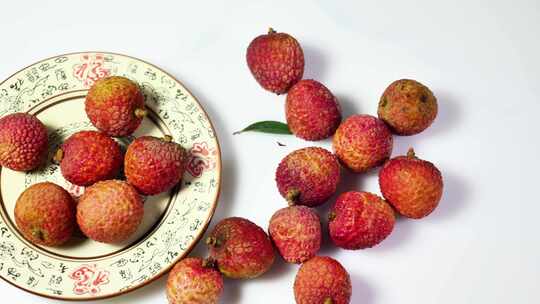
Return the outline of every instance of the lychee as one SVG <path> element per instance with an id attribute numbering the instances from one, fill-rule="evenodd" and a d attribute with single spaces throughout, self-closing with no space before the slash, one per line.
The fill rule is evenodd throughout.
<path id="1" fill-rule="evenodd" d="M 250 44 L 248 48 L 246 57 L 249 69 L 259 84 L 266 90 L 279 94 L 285 93 L 297 82 L 302 79 L 304 68 L 304 57 L 302 48 L 296 39 L 290 35 L 285 33 L 277 33 L 271 28 L 267 34 L 256 37 Z"/>
<path id="2" fill-rule="evenodd" d="M 217 270 L 213 268 L 213 262 L 196 258 L 186 258 L 178 262 L 169 273 L 166 287 L 166 291 L 169 304 L 217 304 L 223 291 L 223 279 L 221 274 Z"/>
<path id="3" fill-rule="evenodd" d="M 274 261 L 275 257 L 272 244 L 264 230 L 252 222 L 246 219 L 238 217 L 232 217 L 224 219 L 218 223 L 210 234 L 206 241 L 207 245 L 209 246 L 210 256 L 217 264 L 218 269 L 227 277 L 235 279 L 245 279 L 258 277 L 270 269 Z"/>
<path id="4" fill-rule="evenodd" d="M 294 284 L 294 291 L 295 299 L 297 304 L 349 304 L 352 293 L 352 288 L 349 274 L 341 264 L 333 258 L 317 256 L 302 264 L 298 272 Z"/>
<path id="5" fill-rule="evenodd" d="M 136 83 L 124 77 L 116 76 L 99 79 L 89 90 L 85 102 L 85 109 L 88 116 L 93 125 L 99 130 L 110 136 L 118 137 L 130 135 L 138 128 L 147 112 L 144 103 L 144 96 Z"/>
<path id="6" fill-rule="evenodd" d="M 424 85 L 414 80 L 406 79 L 402 79 L 394 82 L 385 90 L 380 100 L 378 108 L 378 117 L 388 124 L 393 132 L 400 135 L 413 135 L 421 132 L 430 126 L 436 117 L 438 109 L 436 98 L 430 89 Z"/>
<path id="7" fill-rule="evenodd" d="M 147 195 L 152 195 L 167 191 L 179 183 L 184 173 L 187 154 L 184 148 L 180 145 L 172 141 L 172 136 L 166 136 L 162 139 L 150 136 L 139 137 L 129 145 L 126 153 L 124 165 L 125 174 L 128 182 L 136 188 L 141 193 Z"/>
<path id="8" fill-rule="evenodd" d="M 368 248 L 375 246 L 385 239 L 392 231 L 394 226 L 395 220 L 394 212 L 388 203 L 378 196 L 372 193 L 364 192 L 351 191 L 341 194 L 338 198 L 329 215 L 329 234 L 334 244 L 339 247 L 352 250 Z"/>
<path id="9" fill-rule="evenodd" d="M 292 133 L 303 139 L 314 141 L 324 139 L 334 134 L 341 121 L 341 110 L 336 98 L 324 85 L 314 80 L 301 80 L 292 87 L 287 94 L 286 103 L 286 117 L 287 123 Z"/>
<path id="10" fill-rule="evenodd" d="M 303 263 L 316 255 L 320 248 L 322 236 L 321 233 L 321 224 L 319 216 L 313 209 L 303 206 L 291 206 L 279 210 L 272 216 L 269 226 L 269 234 L 279 252 L 285 261 L 291 263 Z"/>
<path id="11" fill-rule="evenodd" d="M 76 226 L 76 205 L 73 199 L 67 191 L 58 185 L 48 182 L 44 182 L 35 184 L 27 188 L 19 197 L 16 203 L 14 214 L 17 227 L 24 237 L 33 243 L 48 246 L 56 246 L 65 243 L 72 235 Z"/>
<path id="12" fill-rule="evenodd" d="M 87 188 L 81 197 L 77 206 L 77 221 L 82 232 L 89 238 L 102 243 L 115 243 L 123 241 L 129 238 L 137 229 L 142 220 L 144 211 L 142 198 L 132 186 L 125 182 L 117 180 L 108 180 L 106 181 L 101 181 Z"/>
<path id="13" fill-rule="evenodd" d="M 311 207 L 321 205 L 335 192 L 340 179 L 340 167 L 337 158 L 330 152 L 322 148 L 316 147 L 307 147 L 292 152 L 285 157 L 280 163 L 276 172 L 276 180 L 279 191 L 284 198 L 291 204 L 307 205 Z"/>
<path id="14" fill-rule="evenodd" d="M 385 199 L 402 215 L 409 218 L 419 219 L 428 215 L 437 207 L 442 196 L 443 188 L 443 181 L 441 173 L 432 163 L 416 157 L 413 149 L 410 149 L 406 156 L 399 156 L 387 161 L 379 173 L 379 183 L 381 191 Z"/>
<path id="15" fill-rule="evenodd" d="M 0 119 L 0 165 L 7 168 L 17 171 L 29 171 L 38 167 L 45 160 L 47 153 L 48 137 L 46 128 L 40 120 L 30 114 L 22 113 L 16 113 L 5 116 Z"/>
<path id="16" fill-rule="evenodd" d="M 333 138 L 333 147 L 336 154 L 340 161 L 351 170 L 357 173 L 365 172 L 370 169 L 383 164 L 391 155 L 393 140 L 391 133 L 387 126 L 381 120 L 369 115 L 353 115 L 346 119 L 338 128 Z"/>
<path id="17" fill-rule="evenodd" d="M 100 181 L 114 178 L 118 176 L 123 163 L 123 154 L 118 143 L 108 136 L 98 131 L 80 131 L 69 137 L 61 146 L 57 151 L 54 160 L 60 164 L 61 172 L 65 179 L 74 184 L 81 186 L 88 186 Z"/>

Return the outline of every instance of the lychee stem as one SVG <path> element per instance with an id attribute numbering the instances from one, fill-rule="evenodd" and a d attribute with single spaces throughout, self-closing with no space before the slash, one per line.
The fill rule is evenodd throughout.
<path id="1" fill-rule="evenodd" d="M 268 34 L 275 34 L 276 32 L 271 26 L 268 31 Z"/>
<path id="2" fill-rule="evenodd" d="M 407 153 L 407 157 L 410 158 L 416 158 L 416 156 L 413 148 L 412 147 L 410 148 L 409 149 Z"/>
<path id="3" fill-rule="evenodd" d="M 300 191 L 297 189 L 292 189 L 288 191 L 286 195 L 286 199 L 289 205 L 290 206 L 291 206 L 295 205 L 298 200 L 300 196 Z"/>
<path id="4" fill-rule="evenodd" d="M 328 218 L 329 221 L 333 221 L 336 217 L 336 213 L 332 211 L 332 212 L 329 213 Z"/>
<path id="5" fill-rule="evenodd" d="M 141 118 L 145 117 L 148 113 L 146 109 L 144 108 L 138 108 L 136 109 L 135 109 L 134 113 L 137 118 Z"/>
<path id="6" fill-rule="evenodd" d="M 53 162 L 57 164 L 60 164 L 64 156 L 64 153 L 62 149 L 58 149 L 53 157 Z"/>
<path id="7" fill-rule="evenodd" d="M 216 264 L 216 260 L 212 258 L 209 257 L 209 258 L 203 260 L 202 263 L 202 267 L 206 268 L 210 268 L 215 269 L 217 265 Z"/>
<path id="8" fill-rule="evenodd" d="M 325 299 L 323 303 L 324 304 L 333 304 L 333 302 L 332 298 L 329 297 Z"/>
<path id="9" fill-rule="evenodd" d="M 173 139 L 174 138 L 170 135 L 163 135 L 165 136 L 161 139 L 165 142 L 171 142 Z"/>
<path id="10" fill-rule="evenodd" d="M 209 246 L 213 247 L 217 247 L 220 246 L 220 243 L 218 239 L 214 237 L 208 237 L 206 240 L 206 244 Z"/>

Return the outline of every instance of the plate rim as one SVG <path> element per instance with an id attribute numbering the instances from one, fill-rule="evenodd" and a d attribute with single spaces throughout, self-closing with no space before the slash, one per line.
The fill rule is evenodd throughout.
<path id="1" fill-rule="evenodd" d="M 209 216 L 206 220 L 200 233 L 194 238 L 194 242 L 185 250 L 183 254 L 178 255 L 171 263 L 162 269 L 159 273 L 140 284 L 114 293 L 100 296 L 82 297 L 60 297 L 52 295 L 40 293 L 15 284 L 7 279 L 0 275 L 1 279 L 10 285 L 29 293 L 37 296 L 51 299 L 64 301 L 77 302 L 108 299 L 126 294 L 149 285 L 162 277 L 169 272 L 172 267 L 179 261 L 191 253 L 195 246 L 199 243 L 206 232 L 215 214 L 221 193 L 222 188 L 222 158 L 220 142 L 214 125 L 208 113 L 199 100 L 180 80 L 159 66 L 156 65 L 140 58 L 116 52 L 100 51 L 77 51 L 75 52 L 63 53 L 45 58 L 28 65 L 9 75 L 4 80 L 0 81 L 0 86 L 19 73 L 35 65 L 58 57 L 87 54 L 108 54 L 120 56 L 142 62 L 151 66 L 170 77 L 182 86 L 193 98 L 204 114 L 208 121 L 211 129 L 215 136 L 217 152 L 217 174 L 218 184 L 216 196 L 212 204 Z"/>

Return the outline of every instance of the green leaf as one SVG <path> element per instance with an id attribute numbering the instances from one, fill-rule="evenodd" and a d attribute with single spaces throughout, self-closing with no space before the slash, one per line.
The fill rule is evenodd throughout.
<path id="1" fill-rule="evenodd" d="M 281 122 L 275 121 L 261 121 L 252 124 L 241 130 L 233 133 L 233 135 L 239 134 L 247 131 L 251 131 L 264 133 L 279 134 L 292 134 L 287 124 Z"/>

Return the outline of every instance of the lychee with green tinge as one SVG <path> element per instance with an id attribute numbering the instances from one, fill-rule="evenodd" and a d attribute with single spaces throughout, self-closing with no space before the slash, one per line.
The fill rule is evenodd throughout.
<path id="1" fill-rule="evenodd" d="M 223 291 L 223 279 L 221 273 L 215 269 L 212 261 L 207 260 L 203 260 L 199 258 L 185 258 L 178 262 L 169 273 L 166 288 L 167 297 L 169 304 L 217 304 Z"/>
<path id="2" fill-rule="evenodd" d="M 392 231 L 394 226 L 395 220 L 394 212 L 390 205 L 377 195 L 371 193 L 365 192 L 350 191 L 342 194 L 338 197 L 335 204 L 331 210 L 329 216 L 329 232 L 332 242 L 337 246 L 346 249 L 352 250 L 370 248 L 382 242 Z"/>
<path id="3" fill-rule="evenodd" d="M 429 88 L 415 80 L 406 79 L 402 79 L 394 82 L 386 89 L 381 97 L 378 108 L 378 115 L 391 129 L 395 133 L 399 135 L 413 135 L 421 132 L 430 126 L 436 117 L 438 109 L 437 99 Z"/>
<path id="4" fill-rule="evenodd" d="M 319 82 L 312 80 L 301 80 L 290 89 L 287 95 L 286 102 L 286 117 L 287 123 L 292 133 L 303 139 L 314 141 L 327 138 L 334 134 L 341 121 L 341 110 L 336 98 L 329 89 Z"/>
<path id="5" fill-rule="evenodd" d="M 43 163 L 47 155 L 48 137 L 46 128 L 40 120 L 30 114 L 22 113 L 16 113 L 5 116 L 0 119 L 0 165 L 15 171 L 29 171 L 35 169 Z"/>
<path id="6" fill-rule="evenodd" d="M 187 154 L 185 149 L 179 144 L 173 142 L 171 136 L 167 136 L 160 138 L 149 136 L 144 136 L 137 139 L 130 144 L 127 150 L 124 162 L 124 168 L 127 181 L 137 189 L 141 193 L 145 195 L 154 195 L 169 190 L 179 183 L 185 170 L 185 164 L 187 160 Z"/>
<path id="7" fill-rule="evenodd" d="M 320 218 L 314 210 L 305 206 L 291 206 L 279 210 L 272 216 L 269 226 L 269 234 L 280 254 L 286 262 L 293 263 L 303 263 L 316 255 L 320 248 L 322 239 Z"/>
<path id="8" fill-rule="evenodd" d="M 333 148 L 341 163 L 354 172 L 359 173 L 365 172 L 384 163 L 390 156 L 392 151 L 393 141 L 392 135 L 388 127 L 378 118 L 368 115 L 353 115 L 346 119 L 338 128 L 333 138 Z"/>
<path id="9" fill-rule="evenodd" d="M 137 84 L 131 80 L 127 78 L 119 76 L 113 76 L 99 79 L 90 89 L 86 97 L 85 104 L 85 110 L 89 119 L 97 129 L 110 136 L 118 137 L 130 135 L 138 128 L 147 112 L 144 102 L 144 96 Z"/>
<path id="10" fill-rule="evenodd" d="M 406 156 L 398 156 L 388 161 L 383 167 L 379 173 L 379 183 L 381 191 L 385 199 L 402 215 L 409 218 L 417 219 L 422 218 L 430 214 L 438 205 L 441 199 L 443 191 L 443 179 L 441 173 L 435 165 L 430 162 L 420 159 L 416 156 L 413 149 L 410 149 Z"/>
<path id="11" fill-rule="evenodd" d="M 117 180 L 108 180 L 99 182 L 87 188 L 81 197 L 77 206 L 77 222 L 84 235 L 96 241 L 104 243 L 117 243 L 125 240 L 135 233 L 143 217 L 144 210 L 142 198 L 134 188 L 126 182 Z"/>
<path id="12" fill-rule="evenodd" d="M 275 256 L 272 244 L 268 236 L 263 229 L 252 222 L 246 219 L 238 217 L 225 218 L 217 224 L 212 231 L 206 241 L 210 252 L 210 258 L 216 262 L 217 266 L 221 273 L 230 278 L 237 279 L 246 279 L 258 277 L 268 271 L 274 262 Z"/>
<path id="13" fill-rule="evenodd" d="M 301 80 L 304 72 L 304 57 L 302 48 L 296 39 L 290 35 L 285 33 L 278 33 L 271 28 L 267 34 L 256 37 L 249 45 L 247 51 L 246 58 L 250 71 L 260 85 L 267 90 L 279 94 L 285 93 L 296 83 Z"/>
<path id="14" fill-rule="evenodd" d="M 83 186 L 88 186 L 100 181 L 116 178 L 119 174 L 123 163 L 123 154 L 118 143 L 108 136 L 98 131 L 80 131 L 69 137 L 61 146 L 57 151 L 54 160 L 60 164 L 61 172 L 65 179 L 76 185 Z"/>
<path id="15" fill-rule="evenodd" d="M 309 206 L 311 207 L 323 204 L 336 191 L 340 178 L 340 167 L 337 158 L 330 152 L 322 148 L 316 147 L 307 147 L 292 152 L 285 157 L 280 163 L 276 172 L 276 181 L 280 194 L 292 205 L 296 204 Z"/>
<path id="16" fill-rule="evenodd" d="M 349 274 L 341 264 L 333 258 L 317 256 L 302 264 L 296 276 L 294 284 L 294 295 L 297 304 L 349 304 L 352 293 L 352 288 Z"/>
<path id="17" fill-rule="evenodd" d="M 24 237 L 33 243 L 48 246 L 57 246 L 66 242 L 72 235 L 76 226 L 76 205 L 70 194 L 63 188 L 55 184 L 48 182 L 43 182 L 31 186 L 24 191 L 19 197 L 16 203 L 14 214 L 17 227 Z"/>

